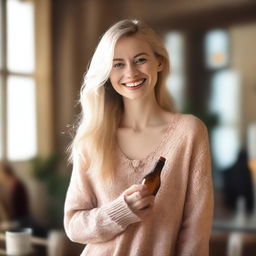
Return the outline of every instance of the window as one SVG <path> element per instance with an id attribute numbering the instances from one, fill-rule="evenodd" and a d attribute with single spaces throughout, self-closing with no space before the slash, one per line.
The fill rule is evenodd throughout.
<path id="1" fill-rule="evenodd" d="M 219 124 L 213 129 L 211 134 L 213 158 L 215 167 L 219 170 L 224 170 L 234 164 L 241 148 L 241 83 L 240 74 L 236 71 L 228 67 L 230 64 L 229 58 L 230 46 L 230 41 L 228 31 L 217 29 L 213 29 L 206 34 L 205 39 L 205 57 L 206 67 L 211 70 L 210 85 L 211 90 L 210 95 L 209 109 L 210 113 L 218 114 Z"/>
<path id="2" fill-rule="evenodd" d="M 185 102 L 185 81 L 184 76 L 185 78 L 184 71 L 184 38 L 182 34 L 178 32 L 172 31 L 167 34 L 165 39 L 166 47 L 168 51 L 170 57 L 171 69 L 171 73 L 169 77 L 167 82 L 168 84 L 168 89 L 173 97 L 178 110 L 180 111 L 184 110 Z"/>
<path id="3" fill-rule="evenodd" d="M 218 170 L 224 170 L 234 164 L 241 148 L 241 125 L 240 127 L 241 119 L 241 86 L 240 75 L 237 71 L 227 68 L 226 67 L 228 63 L 229 42 L 228 33 L 223 30 L 214 30 L 207 33 L 205 42 L 206 62 L 208 69 L 212 70 L 211 80 L 211 90 L 209 106 L 209 110 L 210 112 L 218 115 L 219 122 L 217 127 L 214 128 L 211 135 L 212 139 L 212 149 L 215 166 Z"/>
<path id="4" fill-rule="evenodd" d="M 1 134 L 0 145 L 0 158 L 15 161 L 28 159 L 34 156 L 37 150 L 36 140 L 36 125 L 35 82 L 35 52 L 34 47 L 35 43 L 34 34 L 34 5 L 32 1 L 6 0 L 0 0 L 1 10 L 0 18 L 1 30 L 0 38 L 1 42 L 0 68 L 0 121 L 0 130 Z"/>
<path id="5" fill-rule="evenodd" d="M 229 38 L 228 34 L 225 30 L 217 29 L 216 30 L 212 30 L 207 33 L 205 40 L 205 53 L 206 51 L 205 58 L 206 66 L 210 69 L 215 69 L 222 68 L 227 66 L 229 61 Z"/>

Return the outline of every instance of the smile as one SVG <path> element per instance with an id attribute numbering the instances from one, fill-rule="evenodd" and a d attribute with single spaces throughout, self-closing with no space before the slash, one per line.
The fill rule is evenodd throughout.
<path id="1" fill-rule="evenodd" d="M 133 82 L 125 83 L 123 83 L 121 84 L 130 88 L 135 88 L 140 86 L 147 80 L 145 79 L 141 79 Z"/>

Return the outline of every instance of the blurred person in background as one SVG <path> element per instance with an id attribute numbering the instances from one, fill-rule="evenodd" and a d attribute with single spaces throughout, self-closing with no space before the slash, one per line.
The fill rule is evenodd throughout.
<path id="1" fill-rule="evenodd" d="M 211 173 L 211 165 L 207 130 L 202 121 L 191 115 L 185 115 L 175 112 L 172 101 L 166 89 L 166 80 L 169 73 L 169 56 L 161 38 L 149 27 L 139 20 L 124 20 L 115 24 L 103 35 L 93 56 L 82 86 L 81 94 L 82 116 L 72 146 L 73 171 L 66 197 L 64 223 L 66 232 L 70 240 L 87 245 L 81 255 L 121 256 L 146 256 L 173 255 L 207 256 L 213 211 L 213 197 Z M 141 184 L 142 179 L 152 168 L 161 155 L 167 160 L 161 175 L 162 184 L 156 196 L 149 194 L 147 186 Z"/>
<path id="2" fill-rule="evenodd" d="M 9 219 L 7 205 L 6 206 L 6 201 L 4 197 L 4 194 L 3 189 L 0 185 L 0 230 L 4 228 L 5 223 L 7 223 Z M 1 181 L 1 177 L 0 179 Z"/>
<path id="3" fill-rule="evenodd" d="M 11 166 L 8 162 L 0 162 L 0 178 L 1 206 L 5 211 L 6 219 L 10 222 L 17 223 L 17 225 L 22 226 L 26 223 L 30 215 L 28 193 L 26 188 L 22 181 L 16 176 Z"/>
<path id="4" fill-rule="evenodd" d="M 248 212 L 252 212 L 254 207 L 253 188 L 253 182 L 251 172 L 248 165 L 248 154 L 246 150 L 242 149 L 238 154 L 236 162 L 228 168 L 222 170 L 224 183 L 224 199 L 227 207 L 233 211 L 237 210 L 239 196 L 245 200 L 245 207 Z"/>

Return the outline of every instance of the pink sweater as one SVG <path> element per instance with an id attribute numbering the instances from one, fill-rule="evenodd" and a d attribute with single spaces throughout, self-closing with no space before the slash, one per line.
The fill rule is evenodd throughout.
<path id="1" fill-rule="evenodd" d="M 81 256 L 178 256 L 207 256 L 212 221 L 213 203 L 213 195 L 211 175 L 211 165 L 207 131 L 204 124 L 198 119 L 191 115 L 173 114 L 168 127 L 161 141 L 154 151 L 149 154 L 144 160 L 129 160 L 119 149 L 118 154 L 119 160 L 114 185 L 110 187 L 101 185 L 93 173 L 88 171 L 89 167 L 79 168 L 75 162 L 66 198 L 64 224 L 67 235 L 72 241 L 80 243 L 87 244 Z M 144 219 L 141 219 L 130 210 L 125 201 L 122 192 L 133 184 L 140 183 L 144 175 L 151 171 L 160 155 L 167 159 L 161 175 L 162 185 L 156 196 L 152 213 Z"/>

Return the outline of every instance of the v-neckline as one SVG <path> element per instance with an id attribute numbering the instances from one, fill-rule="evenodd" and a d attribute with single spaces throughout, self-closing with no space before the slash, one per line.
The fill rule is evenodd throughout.
<path id="1" fill-rule="evenodd" d="M 117 150 L 120 154 L 120 155 L 124 160 L 129 162 L 133 164 L 134 165 L 140 165 L 138 164 L 146 161 L 150 159 L 153 159 L 162 146 L 163 144 L 166 140 L 168 136 L 170 131 L 173 127 L 174 123 L 174 115 L 178 113 L 172 113 L 170 120 L 162 136 L 162 137 L 156 147 L 144 157 L 139 159 L 132 159 L 125 154 L 122 150 L 118 143 L 117 144 Z"/>

